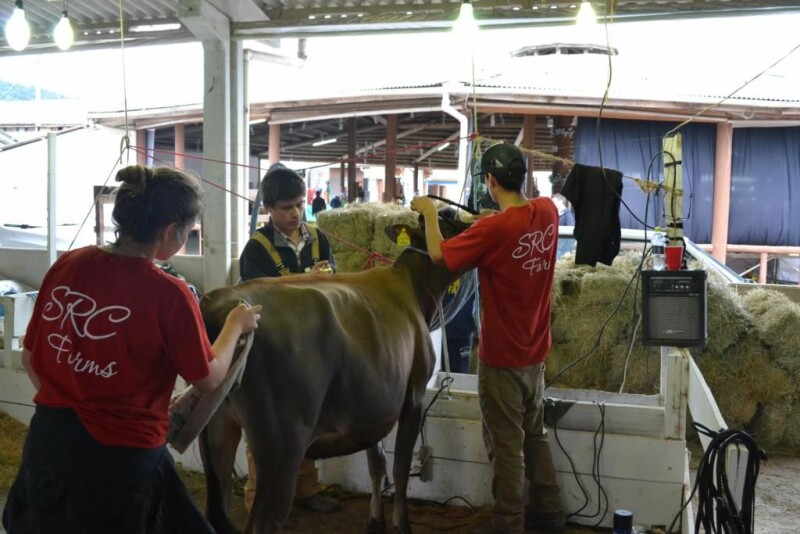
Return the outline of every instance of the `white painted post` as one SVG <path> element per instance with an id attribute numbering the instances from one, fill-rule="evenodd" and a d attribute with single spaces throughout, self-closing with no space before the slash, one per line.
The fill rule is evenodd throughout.
<path id="1" fill-rule="evenodd" d="M 55 132 L 49 132 L 47 136 L 48 148 L 48 165 L 47 188 L 47 237 L 48 265 L 52 267 L 57 257 L 57 223 L 56 200 L 56 136 Z"/>
<path id="2" fill-rule="evenodd" d="M 688 351 L 684 349 L 669 348 L 666 352 L 666 361 L 664 361 L 665 352 L 662 347 L 662 369 L 666 369 L 665 376 L 662 376 L 664 407 L 664 433 L 666 437 L 679 440 L 685 440 L 686 432 L 686 420 L 688 401 L 689 367 Z"/>
<path id="3" fill-rule="evenodd" d="M 229 284 L 231 265 L 231 172 L 229 163 L 231 159 L 231 30 L 229 18 L 216 7 L 206 0 L 178 0 L 178 17 L 195 36 L 202 41 L 204 54 L 204 100 L 203 155 L 205 159 L 203 167 L 203 178 L 215 186 L 205 187 L 206 210 L 204 214 L 202 229 L 203 245 L 203 291 L 207 292 Z"/>

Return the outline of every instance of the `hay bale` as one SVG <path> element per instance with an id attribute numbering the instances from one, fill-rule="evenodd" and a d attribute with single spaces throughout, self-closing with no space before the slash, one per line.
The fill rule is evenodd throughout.
<path id="1" fill-rule="evenodd" d="M 791 404 L 792 408 L 789 416 L 788 417 L 785 438 L 781 444 L 792 450 L 796 451 L 800 450 L 800 400 L 797 400 Z"/>
<path id="2" fill-rule="evenodd" d="M 748 292 L 744 297 L 745 306 L 752 310 L 754 317 L 754 323 L 762 340 L 770 347 L 773 358 L 776 363 L 794 375 L 800 375 L 800 307 L 783 294 L 772 290 L 759 289 Z"/>
<path id="3" fill-rule="evenodd" d="M 326 210 L 317 214 L 317 226 L 330 237 L 331 247 L 334 254 L 341 252 L 351 252 L 355 249 L 347 243 L 351 243 L 357 247 L 367 250 L 371 247 L 374 231 L 374 214 L 369 204 L 352 204 L 343 208 L 332 210 Z"/>
<path id="4" fill-rule="evenodd" d="M 635 325 L 631 324 L 631 312 L 636 296 L 630 281 L 641 257 L 634 253 L 631 258 L 622 257 L 619 267 L 600 265 L 594 268 L 583 265 L 575 265 L 571 257 L 558 261 L 554 283 L 558 297 L 554 300 L 551 327 L 554 345 L 548 358 L 549 376 L 553 376 L 579 358 L 586 356 L 584 360 L 570 368 L 558 382 L 567 387 L 612 390 L 618 389 L 622 379 L 622 361 L 629 345 L 629 337 Z M 620 300 L 627 287 L 627 292 L 620 305 Z M 619 307 L 618 313 L 612 313 Z"/>
<path id="5" fill-rule="evenodd" d="M 642 346 L 638 343 L 641 338 L 641 324 L 635 338 L 635 342 L 625 370 L 625 359 L 627 352 L 615 358 L 614 370 L 616 378 L 614 391 L 619 391 L 624 375 L 624 386 L 623 393 L 655 394 L 659 392 L 660 386 L 660 347 Z"/>
<path id="6" fill-rule="evenodd" d="M 743 342 L 734 347 L 725 356 L 718 356 L 711 353 L 705 353 L 695 360 L 709 387 L 726 422 L 730 428 L 749 428 L 758 409 L 774 401 L 774 395 L 784 395 L 788 392 L 789 384 L 784 373 L 774 370 L 767 348 L 756 335 L 749 335 Z M 770 383 L 768 388 L 764 382 Z M 759 376 L 759 380 L 752 379 Z"/>
<path id="7" fill-rule="evenodd" d="M 753 436 L 760 446 L 766 448 L 770 448 L 778 446 L 786 442 L 787 430 L 791 425 L 792 417 L 797 418 L 796 410 L 799 408 L 788 401 L 783 403 L 775 403 L 764 408 L 755 420 L 753 427 Z"/>
<path id="8" fill-rule="evenodd" d="M 334 256 L 337 273 L 360 272 L 363 268 L 368 256 L 367 254 L 359 251 L 354 251 L 348 250 L 348 251 L 337 253 Z"/>
<path id="9" fill-rule="evenodd" d="M 740 342 L 747 333 L 753 321 L 752 317 L 743 304 L 741 297 L 734 291 L 730 285 L 715 276 L 709 276 L 708 280 L 707 307 L 707 322 L 708 342 L 703 352 L 718 355 L 724 355 L 733 346 Z"/>

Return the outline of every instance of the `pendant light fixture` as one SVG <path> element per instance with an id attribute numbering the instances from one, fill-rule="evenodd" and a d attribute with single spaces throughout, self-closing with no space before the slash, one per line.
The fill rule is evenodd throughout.
<path id="1" fill-rule="evenodd" d="M 67 2 L 65 1 L 62 16 L 54 29 L 53 34 L 54 40 L 59 49 L 64 50 L 68 50 L 74 42 L 74 32 L 68 16 Z"/>
<path id="2" fill-rule="evenodd" d="M 7 22 L 5 28 L 5 36 L 7 41 L 11 48 L 17 51 L 21 51 L 25 49 L 29 42 L 30 38 L 30 28 L 25 16 L 22 0 L 16 0 L 14 9 L 12 15 Z"/>

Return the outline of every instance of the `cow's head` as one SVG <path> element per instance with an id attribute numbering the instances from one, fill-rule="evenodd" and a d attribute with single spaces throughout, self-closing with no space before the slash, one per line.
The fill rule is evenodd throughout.
<path id="1" fill-rule="evenodd" d="M 427 247 L 425 237 L 424 218 L 420 215 L 418 219 L 419 223 L 416 227 L 405 224 L 398 224 L 387 226 L 385 231 L 389 239 L 401 246 L 408 245 L 419 251 L 427 251 Z M 472 222 L 466 222 L 461 220 L 453 208 L 449 207 L 439 210 L 439 226 L 445 240 L 460 233 L 470 226 Z"/>
<path id="2" fill-rule="evenodd" d="M 422 312 L 428 325 L 432 324 L 435 311 L 444 291 L 457 277 L 460 273 L 450 272 L 445 266 L 433 264 L 428 256 L 425 235 L 424 218 L 419 216 L 419 226 L 415 227 L 405 224 L 399 224 L 388 226 L 385 231 L 392 241 L 401 245 L 407 245 L 395 263 L 398 268 L 409 270 L 412 274 L 411 279 L 416 289 Z M 443 237 L 447 239 L 464 231 L 471 223 L 465 222 L 456 217 L 454 210 L 446 208 L 439 211 L 439 224 Z"/>

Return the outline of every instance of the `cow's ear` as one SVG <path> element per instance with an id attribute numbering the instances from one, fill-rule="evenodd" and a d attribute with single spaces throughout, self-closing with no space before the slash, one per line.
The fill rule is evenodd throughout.
<path id="1" fill-rule="evenodd" d="M 390 225 L 385 228 L 385 232 L 390 240 L 395 243 L 402 246 L 407 246 L 413 238 L 418 236 L 420 233 L 420 229 L 406 224 L 396 224 L 394 225 Z M 409 241 L 404 243 L 407 239 Z"/>

